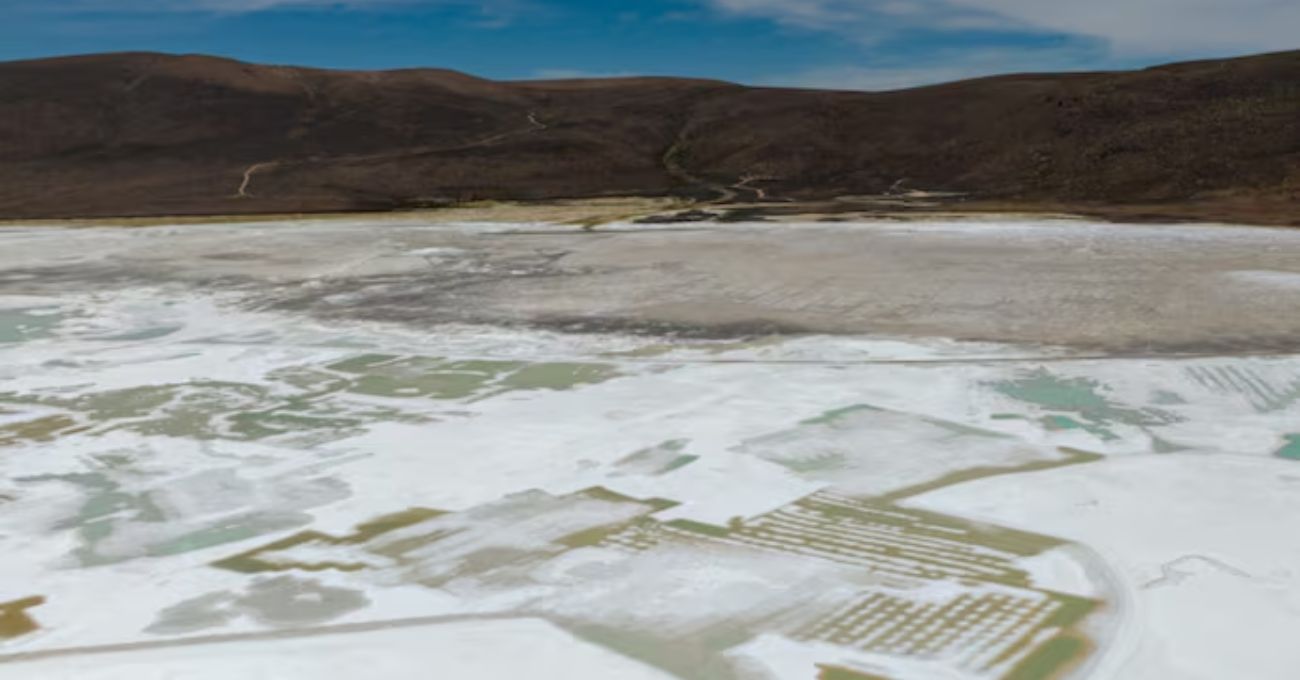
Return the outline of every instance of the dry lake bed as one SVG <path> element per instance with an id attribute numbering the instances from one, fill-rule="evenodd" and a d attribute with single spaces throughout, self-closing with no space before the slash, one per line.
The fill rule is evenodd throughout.
<path id="1" fill-rule="evenodd" d="M 82 228 L 3 226 L 0 236 L 0 679 L 610 678 L 896 680 L 962 679 L 1291 680 L 1300 660 L 1300 422 L 1300 231 L 1221 226 L 1136 226 L 1007 217 L 957 221 L 580 227 L 387 219 Z"/>

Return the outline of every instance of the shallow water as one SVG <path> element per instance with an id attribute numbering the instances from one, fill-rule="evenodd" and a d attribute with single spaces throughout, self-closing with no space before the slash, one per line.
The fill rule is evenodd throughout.
<path id="1" fill-rule="evenodd" d="M 62 316 L 56 311 L 49 309 L 34 308 L 36 309 L 0 309 L 0 344 L 21 343 L 49 336 L 62 320 Z"/>

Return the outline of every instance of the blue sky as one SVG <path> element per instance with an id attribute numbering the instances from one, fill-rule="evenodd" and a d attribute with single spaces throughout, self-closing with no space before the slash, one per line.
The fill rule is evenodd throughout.
<path id="1" fill-rule="evenodd" d="M 650 74 L 717 78 L 746 83 L 863 89 L 887 89 L 1009 71 L 1127 68 L 1174 60 L 1300 48 L 1300 0 L 655 0 L 640 2 L 583 0 L 85 0 L 0 0 L 0 60 L 91 52 L 141 50 L 216 54 L 252 61 L 343 68 L 445 67 L 502 79 L 594 75 Z"/>

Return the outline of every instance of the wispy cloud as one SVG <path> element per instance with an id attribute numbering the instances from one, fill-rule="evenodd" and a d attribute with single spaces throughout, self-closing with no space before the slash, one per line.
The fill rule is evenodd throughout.
<path id="1" fill-rule="evenodd" d="M 1012 20 L 1043 29 L 1094 37 L 1107 41 L 1117 52 L 1127 54 L 1179 54 L 1223 50 L 1252 52 L 1300 48 L 1300 3 L 1295 0 L 1087 0 L 945 0 L 950 4 L 994 13 Z"/>
<path id="2" fill-rule="evenodd" d="M 227 14 L 239 14 L 282 9 L 329 8 L 365 9 L 405 8 L 436 6 L 454 7 L 480 11 L 484 16 L 498 16 L 520 10 L 527 6 L 527 0 L 227 0 L 6 0 L 16 8 L 35 10 L 52 13 L 63 12 L 92 12 L 106 14 L 156 12 L 193 12 Z"/>
<path id="3" fill-rule="evenodd" d="M 976 26 L 1004 30 L 1020 27 L 1013 21 L 977 7 L 963 7 L 947 0 L 704 0 L 721 14 L 738 17 L 764 18 L 785 26 L 836 33 L 863 42 L 876 42 L 908 29 L 958 30 Z"/>
<path id="4" fill-rule="evenodd" d="M 872 40 L 899 30 L 916 29 L 961 31 L 978 30 L 1049 32 L 1101 40 L 1118 55 L 1174 55 L 1223 51 L 1256 51 L 1300 48 L 1300 3 L 1295 0 L 1058 0 L 702 0 L 727 15 L 766 18 L 784 25 L 841 33 Z"/>

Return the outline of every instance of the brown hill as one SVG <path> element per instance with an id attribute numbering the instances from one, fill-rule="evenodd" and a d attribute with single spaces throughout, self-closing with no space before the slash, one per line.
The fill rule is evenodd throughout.
<path id="1" fill-rule="evenodd" d="M 121 54 L 0 63 L 0 218 L 217 214 L 402 209 L 478 199 L 536 199 L 634 195 L 683 195 L 714 200 L 811 200 L 915 190 L 961 192 L 971 204 L 1034 207 L 1089 206 L 1102 210 L 1204 215 L 1274 223 L 1300 223 L 1300 51 L 1247 58 L 1179 64 L 1134 72 L 1006 76 L 896 92 L 872 93 L 750 88 L 719 82 L 653 78 L 540 82 L 494 82 L 444 70 L 350 72 L 254 65 L 210 57 Z"/>

